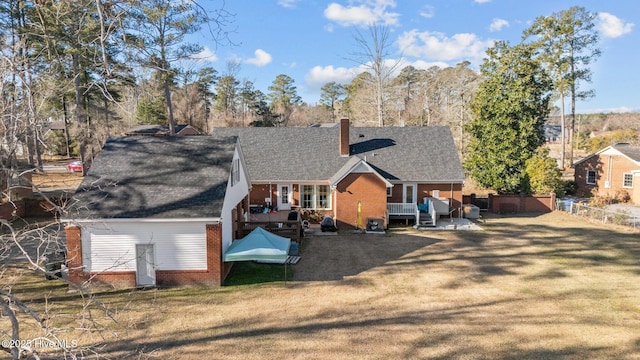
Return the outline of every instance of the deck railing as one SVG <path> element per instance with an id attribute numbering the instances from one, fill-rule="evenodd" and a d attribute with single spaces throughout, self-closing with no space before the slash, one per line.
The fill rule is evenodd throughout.
<path id="1" fill-rule="evenodd" d="M 303 235 L 301 222 L 297 220 L 288 220 L 284 221 L 272 221 L 274 222 L 256 221 L 246 222 L 242 221 L 238 222 L 237 237 L 239 239 L 247 235 L 257 227 L 261 227 L 270 232 L 284 237 L 289 238 L 293 241 L 300 243 Z"/>
<path id="2" fill-rule="evenodd" d="M 415 215 L 417 210 L 417 205 L 414 203 L 387 203 L 387 211 L 388 215 Z"/>

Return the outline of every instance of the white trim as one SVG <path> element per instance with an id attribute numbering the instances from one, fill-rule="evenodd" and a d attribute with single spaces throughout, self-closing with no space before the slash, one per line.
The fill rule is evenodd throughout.
<path id="1" fill-rule="evenodd" d="M 275 206 L 277 206 L 279 210 L 291 210 L 293 198 L 293 184 L 285 183 L 278 183 L 277 186 L 277 197 Z M 283 187 L 286 187 L 287 189 L 286 203 L 281 202 L 283 201 L 282 191 Z"/>
<path id="2" fill-rule="evenodd" d="M 622 180 L 622 187 L 628 189 L 632 189 L 633 187 L 633 180 L 634 174 L 631 172 L 626 172 L 628 173 L 623 173 Z M 631 186 L 626 186 L 625 183 L 625 177 L 626 175 L 630 175 L 631 179 Z"/>
<path id="3" fill-rule="evenodd" d="M 407 194 L 407 187 L 410 186 L 413 188 L 412 199 L 412 201 L 408 203 L 412 203 L 416 204 L 417 202 L 417 184 L 415 183 L 403 183 L 403 190 L 402 195 L 403 193 L 402 202 L 407 204 L 406 200 Z"/>
<path id="4" fill-rule="evenodd" d="M 385 183 L 386 187 L 394 186 L 378 172 L 369 165 L 366 161 L 356 157 L 352 157 L 330 180 L 332 189 L 334 188 L 347 176 L 352 173 L 371 173 L 377 176 L 381 180 Z M 366 167 L 363 169 L 360 167 L 362 166 Z M 336 175 L 340 175 L 337 178 Z"/>

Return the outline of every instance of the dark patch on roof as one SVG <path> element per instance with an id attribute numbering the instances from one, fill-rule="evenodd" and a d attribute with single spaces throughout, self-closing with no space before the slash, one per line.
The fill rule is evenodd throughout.
<path id="1" fill-rule="evenodd" d="M 126 132 L 127 135 L 150 135 L 165 136 L 169 135 L 169 125 L 138 125 L 133 127 Z M 178 124 L 173 127 L 176 135 L 189 126 L 185 124 Z"/>
<path id="2" fill-rule="evenodd" d="M 110 138 L 92 165 L 91 169 L 74 196 L 69 217 L 106 219 L 119 218 L 187 218 L 220 217 L 237 138 L 187 137 L 125 137 Z"/>
<path id="3" fill-rule="evenodd" d="M 378 150 L 395 145 L 395 141 L 386 137 L 385 139 L 373 139 L 367 140 L 351 145 L 350 146 L 350 155 L 356 155 L 374 151 Z M 359 134 L 357 138 L 365 138 L 364 134 Z"/>
<path id="4" fill-rule="evenodd" d="M 281 181 L 324 181 L 330 179 L 348 161 L 349 157 L 341 157 L 339 153 L 339 128 L 215 128 L 213 136 L 225 136 L 238 135 L 251 179 L 256 182 Z M 464 174 L 449 127 L 432 126 L 429 127 L 350 127 L 350 147 L 352 155 L 364 159 L 388 180 L 434 182 L 464 182 Z"/>

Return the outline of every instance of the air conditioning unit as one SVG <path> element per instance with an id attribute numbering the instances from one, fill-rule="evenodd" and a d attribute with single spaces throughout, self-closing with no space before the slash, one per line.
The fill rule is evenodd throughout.
<path id="1" fill-rule="evenodd" d="M 366 227 L 366 233 L 376 233 L 383 234 L 385 233 L 384 228 L 384 219 L 380 218 L 367 218 Z"/>

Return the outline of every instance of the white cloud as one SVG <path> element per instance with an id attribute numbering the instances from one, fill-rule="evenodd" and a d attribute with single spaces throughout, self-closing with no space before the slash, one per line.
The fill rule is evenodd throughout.
<path id="1" fill-rule="evenodd" d="M 285 8 L 293 8 L 297 5 L 295 4 L 301 0 L 278 0 L 277 4 Z"/>
<path id="2" fill-rule="evenodd" d="M 474 2 L 482 4 L 483 3 L 488 3 L 492 1 L 490 0 L 474 0 Z"/>
<path id="3" fill-rule="evenodd" d="M 367 26 L 372 24 L 391 25 L 397 25 L 400 14 L 387 11 L 387 8 L 395 8 L 396 4 L 395 0 L 356 0 L 345 6 L 334 2 L 328 5 L 324 12 L 324 16 L 328 19 L 337 23 L 342 26 Z"/>
<path id="4" fill-rule="evenodd" d="M 268 53 L 265 51 L 261 49 L 257 49 L 254 53 L 255 57 L 247 59 L 243 62 L 250 64 L 260 67 L 264 66 L 272 62 L 272 56 Z"/>
<path id="5" fill-rule="evenodd" d="M 633 27 L 635 24 L 627 22 L 609 13 L 603 12 L 598 14 L 598 28 L 604 37 L 615 38 L 631 32 Z"/>
<path id="6" fill-rule="evenodd" d="M 216 53 L 211 50 L 207 47 L 204 47 L 202 51 L 198 53 L 191 56 L 191 58 L 195 60 L 204 62 L 206 61 L 210 62 L 214 62 L 218 60 Z"/>
<path id="7" fill-rule="evenodd" d="M 469 33 L 462 33 L 447 37 L 444 33 L 424 31 L 426 32 L 420 32 L 414 29 L 400 35 L 397 42 L 404 55 L 425 59 L 441 61 L 468 60 L 474 63 L 478 61 L 484 57 L 486 49 L 494 44 L 492 40 L 481 40 L 475 34 Z"/>
<path id="8" fill-rule="evenodd" d="M 640 108 L 624 107 L 623 105 L 622 107 L 602 108 L 595 108 L 583 110 L 580 111 L 580 113 L 585 114 L 589 114 L 610 113 L 623 113 L 640 112 Z"/>
<path id="9" fill-rule="evenodd" d="M 359 73 L 363 71 L 356 67 L 352 68 L 339 67 L 335 68 L 331 65 L 327 66 L 314 66 L 305 76 L 305 82 L 309 88 L 318 88 L 329 82 L 334 82 L 342 84 L 348 83 Z"/>
<path id="10" fill-rule="evenodd" d="M 409 62 L 405 65 L 402 67 L 410 65 L 417 69 L 427 70 L 435 66 L 441 68 L 445 68 L 449 66 L 447 63 L 439 61 L 437 62 L 429 62 L 421 60 L 416 60 L 418 61 Z"/>
<path id="11" fill-rule="evenodd" d="M 490 32 L 501 31 L 504 27 L 508 27 L 510 25 L 508 21 L 503 19 L 498 18 L 494 18 L 489 28 Z"/>
<path id="12" fill-rule="evenodd" d="M 434 7 L 429 5 L 425 5 L 419 12 L 419 15 L 426 18 L 432 18 L 435 14 L 435 9 Z"/>

